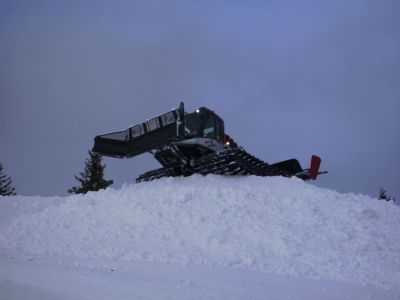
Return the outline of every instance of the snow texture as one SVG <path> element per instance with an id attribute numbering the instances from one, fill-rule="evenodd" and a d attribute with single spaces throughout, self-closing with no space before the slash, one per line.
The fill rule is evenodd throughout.
<path id="1" fill-rule="evenodd" d="M 187 178 L 167 178 L 145 183 L 125 185 L 119 190 L 110 189 L 84 195 L 75 195 L 64 198 L 16 197 L 0 197 L 1 218 L 0 231 L 0 248 L 16 253 L 23 252 L 42 257 L 77 259 L 88 262 L 101 261 L 104 266 L 109 262 L 129 265 L 130 262 L 173 263 L 186 266 L 223 267 L 268 273 L 277 275 L 346 282 L 390 290 L 400 294 L 400 207 L 392 204 L 362 195 L 342 194 L 306 183 L 300 180 L 277 177 L 264 178 L 251 176 L 243 177 L 199 176 L 195 175 Z M 19 211 L 14 220 L 11 210 Z"/>

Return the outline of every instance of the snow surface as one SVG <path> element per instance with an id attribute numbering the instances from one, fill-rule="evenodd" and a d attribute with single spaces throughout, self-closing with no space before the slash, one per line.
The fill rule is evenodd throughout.
<path id="1" fill-rule="evenodd" d="M 38 295 L 37 299 L 129 299 L 133 298 L 168 299 L 305 299 L 398 299 L 400 295 L 400 207 L 362 195 L 342 194 L 315 186 L 297 179 L 283 178 L 199 176 L 185 178 L 167 178 L 145 183 L 125 185 L 119 190 L 108 189 L 103 191 L 66 197 L 0 197 L 0 299 L 20 299 L 24 295 Z"/>

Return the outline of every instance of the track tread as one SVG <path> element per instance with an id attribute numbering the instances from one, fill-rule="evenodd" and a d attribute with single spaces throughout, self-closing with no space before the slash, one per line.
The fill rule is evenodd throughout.
<path id="1" fill-rule="evenodd" d="M 226 175 L 246 175 L 269 176 L 282 176 L 289 177 L 293 175 L 274 167 L 255 157 L 247 152 L 243 149 L 235 148 L 237 149 L 226 149 L 217 153 L 210 154 L 199 159 L 192 167 L 188 168 L 189 172 L 185 175 L 190 175 L 194 173 L 205 175 L 209 174 Z M 136 182 L 150 181 L 158 178 L 181 175 L 174 170 L 174 167 L 166 167 L 154 170 L 141 174 L 136 180 Z"/>

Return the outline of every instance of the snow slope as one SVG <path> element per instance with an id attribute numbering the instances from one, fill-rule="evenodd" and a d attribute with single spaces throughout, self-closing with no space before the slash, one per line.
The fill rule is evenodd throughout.
<path id="1" fill-rule="evenodd" d="M 141 276 L 148 279 L 157 272 L 156 279 L 148 282 L 167 289 L 166 282 L 170 273 L 169 279 L 176 283 L 189 276 L 196 277 L 196 282 L 203 282 L 201 293 L 195 295 L 196 287 L 189 280 L 183 293 L 172 293 L 170 299 L 185 298 L 192 294 L 204 299 L 213 297 L 205 294 L 217 282 L 225 294 L 213 294 L 216 298 L 232 298 L 227 287 L 242 286 L 244 292 L 239 298 L 264 298 L 273 285 L 278 287 L 274 298 L 293 299 L 293 295 L 311 296 L 305 292 L 319 285 L 321 289 L 316 292 L 315 300 L 327 294 L 341 300 L 340 294 L 355 295 L 354 300 L 370 296 L 374 299 L 400 297 L 400 207 L 362 195 L 341 194 L 294 179 L 281 178 L 200 176 L 192 176 L 187 178 L 168 178 L 145 183 L 127 185 L 118 190 L 108 190 L 63 198 L 17 197 L 0 197 L 0 243 L 1 263 L 21 272 L 0 274 L 0 286 L 11 296 L 16 289 L 6 282 L 30 283 L 17 274 L 43 266 L 47 273 L 68 274 L 68 268 L 78 269 L 87 276 L 93 270 L 99 270 L 127 278 L 131 278 L 132 269 L 143 269 Z M 142 287 L 140 297 L 158 299 L 160 295 Z M 95 272 L 96 276 L 88 276 L 100 285 L 110 278 Z M 246 285 L 246 278 L 256 278 L 265 283 L 263 289 L 252 280 Z M 211 280 L 215 274 L 225 274 Z M 233 285 L 229 278 L 236 278 Z M 58 267 L 64 271 L 57 272 Z"/>

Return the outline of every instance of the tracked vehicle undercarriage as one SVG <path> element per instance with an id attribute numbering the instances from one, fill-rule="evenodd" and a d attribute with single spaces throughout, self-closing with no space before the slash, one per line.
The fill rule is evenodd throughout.
<path id="1" fill-rule="evenodd" d="M 316 179 L 318 175 L 327 172 L 319 172 L 321 159 L 313 154 L 310 169 L 302 169 L 297 159 L 292 159 L 273 164 L 269 164 L 253 156 L 237 145 L 231 137 L 225 133 L 223 120 L 219 116 L 203 106 L 192 113 L 185 113 L 183 102 L 179 108 L 133 126 L 125 130 L 96 136 L 93 151 L 101 155 L 122 158 L 130 158 L 149 151 L 161 164 L 162 168 L 147 172 L 139 176 L 136 180 L 137 182 L 146 181 L 168 176 L 188 176 L 195 173 L 205 175 L 209 174 L 232 175 L 245 175 L 298 177 L 304 180 Z"/>

